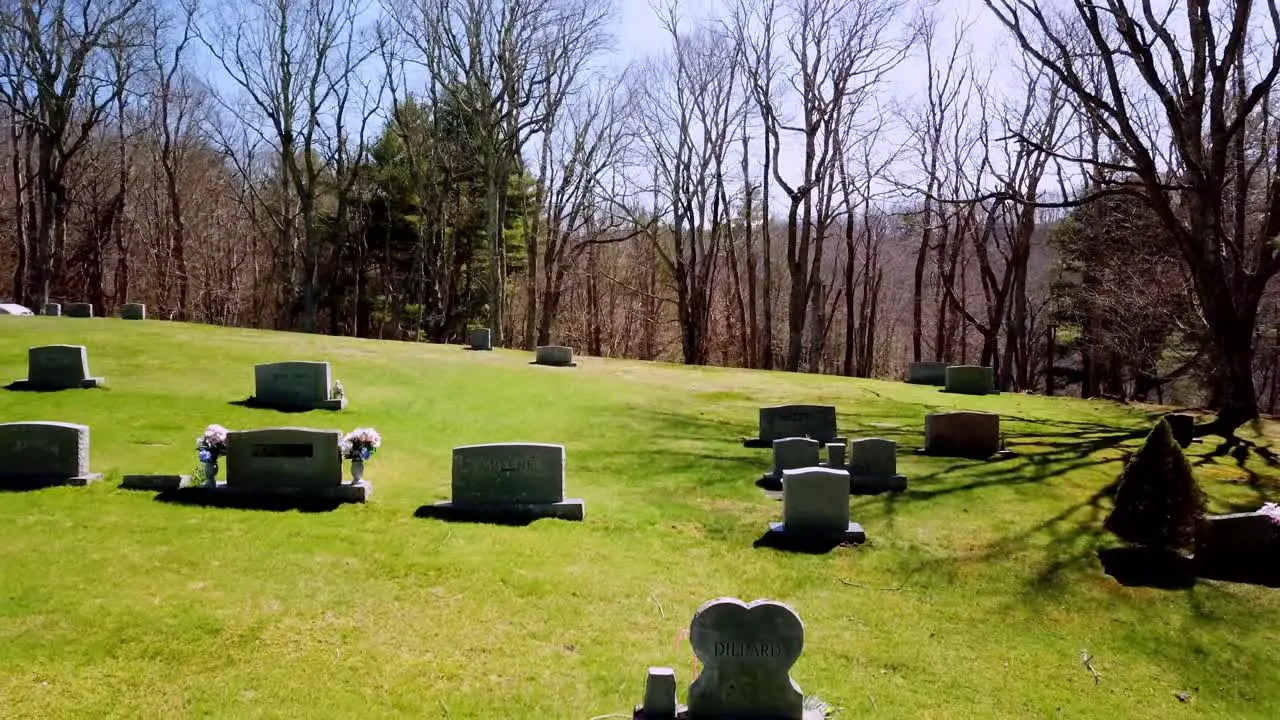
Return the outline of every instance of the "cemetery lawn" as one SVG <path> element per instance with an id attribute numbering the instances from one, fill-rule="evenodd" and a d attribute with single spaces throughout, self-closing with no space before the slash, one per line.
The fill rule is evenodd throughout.
<path id="1" fill-rule="evenodd" d="M 1110 403 L 1011 395 L 967 398 L 900 383 L 581 358 L 575 370 L 530 366 L 527 351 L 469 352 L 459 348 L 112 319 L 0 318 L 0 385 L 25 376 L 28 345 L 87 344 L 91 374 L 106 377 L 107 388 L 46 393 L 0 391 L 0 421 L 54 420 L 90 425 L 92 467 L 105 481 L 86 487 L 0 493 L 0 718 L 532 718 L 552 720 L 629 716 L 650 665 L 674 666 L 683 701 L 694 659 L 684 634 L 698 605 L 717 596 L 780 599 L 796 609 L 806 625 L 805 651 L 791 673 L 806 695 L 818 695 L 846 718 L 1280 718 L 1280 590 L 1205 580 L 1181 591 L 1123 586 L 1103 572 L 1096 552 L 1117 543 L 1100 528 L 1111 503 L 1105 491 L 1151 424 L 1151 416 Z M 366 468 L 375 490 L 370 504 L 324 512 L 241 510 L 159 502 L 154 493 L 116 490 L 122 473 L 189 473 L 195 467 L 194 438 L 211 422 L 237 429 L 286 425 L 381 431 L 385 446 Z M 852 517 L 866 528 L 869 544 L 813 556 L 752 547 L 782 509 L 752 484 L 769 465 L 769 451 L 742 448 L 738 439 L 755 434 L 758 406 L 785 403 L 836 404 L 842 434 L 897 439 L 911 490 L 900 496 L 851 498 Z M 525 528 L 415 519 L 416 507 L 449 498 L 452 446 L 502 441 L 561 442 L 568 450 L 567 495 L 586 499 L 585 523 L 541 520 Z M 346 411 L 284 414 L 229 404 L 251 395 L 254 363 L 293 359 L 329 360 L 351 403 Z M 1188 451 L 1214 512 L 1251 510 L 1280 497 L 1280 471 L 1253 453 L 1241 462 L 1209 438 Z M 917 456 L 925 413 L 951 407 L 999 412 L 1016 458 L 994 463 Z"/>

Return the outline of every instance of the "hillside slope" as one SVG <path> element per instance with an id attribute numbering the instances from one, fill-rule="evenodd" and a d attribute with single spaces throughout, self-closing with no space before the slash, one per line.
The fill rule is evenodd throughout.
<path id="1" fill-rule="evenodd" d="M 82 343 L 107 389 L 30 394 L 0 390 L 0 421 L 55 420 L 90 425 L 93 469 L 109 476 L 97 486 L 0 493 L 0 715 L 6 718 L 139 717 L 328 717 L 587 718 L 628 711 L 641 697 L 646 666 L 674 666 L 683 698 L 694 661 L 683 634 L 696 607 L 714 596 L 770 597 L 793 605 L 806 625 L 805 651 L 791 673 L 803 690 L 845 710 L 840 717 L 1025 718 L 1277 717 L 1280 713 L 1280 594 L 1265 588 L 1205 581 L 1182 591 L 1122 587 L 1102 572 L 1095 551 L 1115 543 L 1100 528 L 1110 503 L 1101 493 L 1149 426 L 1150 418 L 1111 404 L 1015 395 L 964 397 L 898 383 L 581 358 L 575 369 L 534 367 L 525 352 L 472 353 L 459 348 L 174 324 L 38 317 L 0 319 L 0 385 L 25 376 L 28 345 Z M 324 513 L 252 511 L 178 505 L 115 489 L 122 473 L 190 472 L 195 464 L 194 439 L 209 422 L 239 428 L 291 425 L 330 428 L 376 427 L 385 443 L 365 474 L 376 486 L 371 503 Z M 906 495 L 851 499 L 853 518 L 865 526 L 870 543 L 819 556 L 752 548 L 781 507 L 752 484 L 769 463 L 767 451 L 743 449 L 737 439 L 754 433 L 758 406 L 793 402 L 834 403 L 845 435 L 890 437 L 903 444 L 898 466 L 912 481 Z M 506 441 L 553 442 L 567 446 L 569 495 L 587 500 L 586 522 L 503 527 L 417 519 L 416 507 L 448 498 L 453 446 Z M 285 414 L 230 405 L 252 393 L 254 363 L 290 359 L 328 360 L 351 402 L 347 411 Z M 997 463 L 918 457 L 924 413 L 948 407 L 999 411 L 1017 458 Z M 1240 466 L 1211 440 L 1189 451 L 1215 511 L 1255 508 L 1277 495 L 1277 471 L 1253 457 Z"/>

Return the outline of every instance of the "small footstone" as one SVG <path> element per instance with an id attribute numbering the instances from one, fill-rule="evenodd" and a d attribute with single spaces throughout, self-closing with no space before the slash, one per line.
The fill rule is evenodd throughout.
<path id="1" fill-rule="evenodd" d="M 675 673 L 673 669 L 664 667 L 650 667 L 648 673 L 644 698 L 640 716 L 648 720 L 673 720 L 679 711 L 679 707 L 677 701 Z"/>

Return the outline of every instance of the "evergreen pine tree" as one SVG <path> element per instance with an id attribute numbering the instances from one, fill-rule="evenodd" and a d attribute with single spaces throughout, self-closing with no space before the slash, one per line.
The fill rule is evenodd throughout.
<path id="1" fill-rule="evenodd" d="M 1193 545 L 1197 523 L 1205 512 L 1205 499 L 1180 448 L 1174 439 L 1169 423 L 1162 419 L 1157 423 L 1139 451 L 1128 462 L 1119 479 L 1114 508 L 1105 522 L 1105 528 L 1127 542 L 1155 549 L 1175 550 Z"/>

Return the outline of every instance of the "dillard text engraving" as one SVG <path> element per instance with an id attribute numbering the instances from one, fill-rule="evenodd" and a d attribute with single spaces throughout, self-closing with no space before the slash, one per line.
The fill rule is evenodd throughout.
<path id="1" fill-rule="evenodd" d="M 730 657 L 734 658 L 753 657 L 782 657 L 785 653 L 785 648 L 781 643 L 759 642 L 745 642 L 717 641 L 714 645 L 714 657 Z"/>

